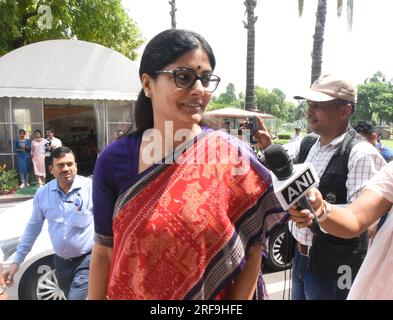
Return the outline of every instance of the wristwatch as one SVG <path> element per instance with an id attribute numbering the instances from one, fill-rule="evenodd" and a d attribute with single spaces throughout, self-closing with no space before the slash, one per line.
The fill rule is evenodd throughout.
<path id="1" fill-rule="evenodd" d="M 2 294 L 6 293 L 7 289 L 7 287 L 4 283 L 3 285 L 0 285 L 0 295 L 4 295 Z"/>
<path id="2" fill-rule="evenodd" d="M 322 214 L 317 218 L 318 222 L 322 222 L 326 220 L 328 216 L 332 209 L 332 207 L 330 203 L 324 200 L 323 202 L 324 202 Z"/>

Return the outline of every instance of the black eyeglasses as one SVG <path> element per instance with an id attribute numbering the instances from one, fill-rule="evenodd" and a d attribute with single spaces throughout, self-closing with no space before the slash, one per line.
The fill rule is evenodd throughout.
<path id="1" fill-rule="evenodd" d="M 209 73 L 206 73 L 198 77 L 196 73 L 193 69 L 183 68 L 177 68 L 179 69 L 167 70 L 159 70 L 154 73 L 159 74 L 172 74 L 177 87 L 185 89 L 189 89 L 194 86 L 195 82 L 200 79 L 205 91 L 210 93 L 216 90 L 221 79 L 217 76 Z"/>

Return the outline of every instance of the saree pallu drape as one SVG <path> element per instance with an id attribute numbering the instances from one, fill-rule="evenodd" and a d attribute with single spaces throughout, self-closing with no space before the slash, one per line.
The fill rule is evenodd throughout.
<path id="1" fill-rule="evenodd" d="M 114 241 L 111 267 L 107 293 L 108 299 L 210 299 L 225 298 L 225 293 L 231 286 L 234 277 L 244 266 L 248 249 L 254 244 L 264 244 L 266 233 L 283 217 L 283 213 L 272 191 L 269 171 L 261 165 L 248 147 L 239 141 L 220 131 L 215 131 L 200 135 L 172 157 L 166 159 L 132 186 L 117 200 L 113 220 Z"/>

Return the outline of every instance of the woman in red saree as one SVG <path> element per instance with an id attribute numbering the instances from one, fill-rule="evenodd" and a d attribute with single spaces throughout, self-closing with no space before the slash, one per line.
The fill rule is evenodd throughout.
<path id="1" fill-rule="evenodd" d="M 188 31 L 173 29 L 162 32 L 152 39 L 146 47 L 141 60 L 140 73 L 143 88 L 138 98 L 136 110 L 137 131 L 127 134 L 104 149 L 97 162 L 94 174 L 93 196 L 96 236 L 92 254 L 89 282 L 89 299 L 237 299 L 266 298 L 261 272 L 262 257 L 268 232 L 284 215 L 272 191 L 269 171 L 261 164 L 247 144 L 224 132 L 209 129 L 202 124 L 203 113 L 220 79 L 212 73 L 215 65 L 214 55 L 208 43 L 198 34 Z"/>

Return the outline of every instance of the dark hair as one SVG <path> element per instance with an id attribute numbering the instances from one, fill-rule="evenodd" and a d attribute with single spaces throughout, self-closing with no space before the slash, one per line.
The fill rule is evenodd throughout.
<path id="1" fill-rule="evenodd" d="M 361 133 L 368 137 L 372 135 L 374 133 L 376 133 L 375 127 L 371 121 L 364 120 L 360 120 L 354 127 L 354 129 L 359 133 Z"/>
<path id="2" fill-rule="evenodd" d="M 348 104 L 350 104 L 352 106 L 351 115 L 353 115 L 355 111 L 356 104 L 353 102 L 346 100 L 338 98 L 336 99 L 334 99 L 334 101 L 335 105 L 340 106 L 344 106 Z"/>
<path id="3" fill-rule="evenodd" d="M 170 29 L 162 32 L 155 36 L 147 45 L 142 55 L 139 72 L 140 79 L 145 72 L 154 80 L 157 76 L 156 71 L 160 70 L 179 59 L 183 55 L 188 52 L 195 49 L 200 48 L 205 51 L 209 59 L 212 69 L 215 69 L 215 59 L 213 51 L 209 44 L 202 36 L 195 32 L 186 30 L 174 29 Z M 143 131 L 153 127 L 153 113 L 151 99 L 146 97 L 143 89 L 142 89 L 136 102 L 135 113 L 136 129 Z M 130 128 L 127 133 L 131 130 Z"/>
<path id="4" fill-rule="evenodd" d="M 50 129 L 46 129 L 46 131 L 48 131 L 52 133 L 55 133 L 55 130 L 51 128 Z"/>
<path id="5" fill-rule="evenodd" d="M 22 133 L 26 134 L 26 131 L 24 129 L 20 129 L 18 132 L 19 134 Z"/>
<path id="6" fill-rule="evenodd" d="M 34 133 L 38 133 L 37 132 L 41 134 L 39 135 L 42 135 L 41 131 L 38 129 L 34 131 Z"/>
<path id="7" fill-rule="evenodd" d="M 53 165 L 53 159 L 58 159 L 63 157 L 67 154 L 71 153 L 74 157 L 76 160 L 76 157 L 73 151 L 69 148 L 65 146 L 61 146 L 53 150 L 50 156 L 50 165 Z"/>

